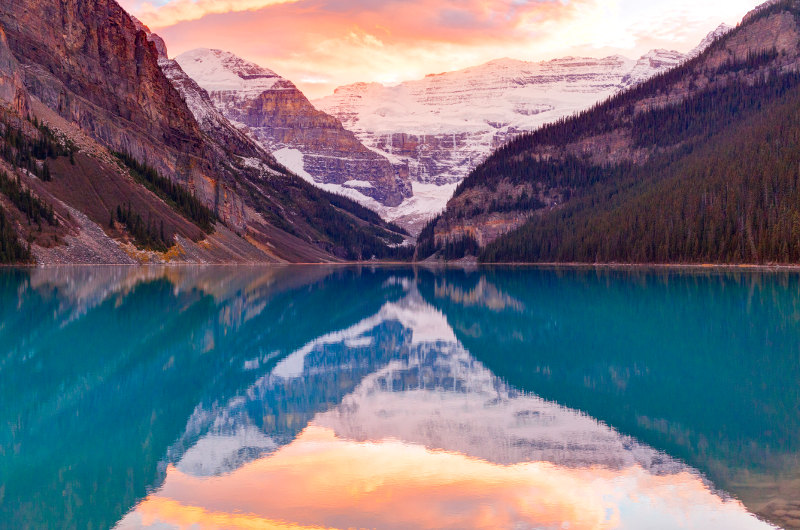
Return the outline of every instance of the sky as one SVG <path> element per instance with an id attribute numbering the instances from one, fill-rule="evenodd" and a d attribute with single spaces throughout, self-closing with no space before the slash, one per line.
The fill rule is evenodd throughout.
<path id="1" fill-rule="evenodd" d="M 721 23 L 735 24 L 761 0 L 120 0 L 121 5 L 165 39 L 171 56 L 199 47 L 224 49 L 271 69 L 292 81 L 311 99 L 331 94 L 336 87 L 357 82 L 377 82 L 388 84 L 421 78 L 428 74 L 461 69 L 505 57 L 536 62 L 566 56 L 602 57 L 618 53 L 634 59 L 657 47 L 687 52 Z"/>

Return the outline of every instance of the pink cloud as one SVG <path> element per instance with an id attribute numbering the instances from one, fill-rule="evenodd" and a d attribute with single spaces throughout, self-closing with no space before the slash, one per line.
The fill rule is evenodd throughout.
<path id="1" fill-rule="evenodd" d="M 197 47 L 209 47 L 229 50 L 279 72 L 293 80 L 312 96 L 328 93 L 336 86 L 355 81 L 389 81 L 420 77 L 427 73 L 465 67 L 502 56 L 546 37 L 548 26 L 554 28 L 578 15 L 584 7 L 594 5 L 596 0 L 577 0 L 565 4 L 558 0 L 521 1 L 516 0 L 245 0 L 237 9 L 221 13 L 221 9 L 233 1 L 199 0 L 176 0 L 160 8 L 148 4 L 132 6 L 132 12 L 164 37 L 172 55 Z M 266 5 L 254 10 L 239 10 L 259 3 Z"/>
<path id="2" fill-rule="evenodd" d="M 621 53 L 635 58 L 654 46 L 675 48 L 687 51 L 723 20 L 720 5 L 735 5 L 739 17 L 747 0 L 709 0 L 710 6 L 690 0 L 673 0 L 667 5 L 642 4 L 637 0 L 418 0 L 170 0 L 158 7 L 159 0 L 122 0 L 133 13 L 165 38 L 172 56 L 197 47 L 222 48 L 274 70 L 293 81 L 312 98 L 329 94 L 335 87 L 359 81 L 392 82 L 420 78 L 426 74 L 464 68 L 506 56 L 524 60 L 543 60 L 566 55 L 600 56 Z"/>

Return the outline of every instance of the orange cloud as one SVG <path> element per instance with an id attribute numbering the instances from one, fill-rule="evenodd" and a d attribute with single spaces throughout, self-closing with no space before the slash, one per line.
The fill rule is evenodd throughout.
<path id="1" fill-rule="evenodd" d="M 173 0 L 165 4 L 157 6 L 149 2 L 139 4 L 135 10 L 138 16 L 148 21 L 148 25 L 154 30 L 182 22 L 197 20 L 209 14 L 218 14 L 243 11 L 250 11 L 284 3 L 291 3 L 299 0 Z"/>
<path id="2" fill-rule="evenodd" d="M 298 438 L 272 455 L 250 463 L 229 474 L 207 478 L 190 476 L 170 466 L 164 486 L 145 500 L 123 522 L 120 528 L 160 525 L 182 528 L 337 528 L 360 527 L 395 528 L 495 528 L 530 527 L 586 529 L 618 528 L 621 523 L 621 505 L 626 502 L 628 514 L 635 505 L 675 520 L 691 520 L 692 510 L 728 512 L 736 521 L 751 520 L 739 502 L 727 502 L 712 493 L 699 477 L 687 471 L 657 477 L 636 466 L 621 471 L 596 467 L 581 469 L 565 468 L 551 463 L 535 462 L 505 466 L 445 451 L 436 451 L 392 440 L 364 443 L 340 439 L 330 430 L 310 425 Z"/>
<path id="3" fill-rule="evenodd" d="M 698 3 L 694 0 L 660 0 L 645 3 L 638 0 L 407 0 L 146 0 L 122 0 L 124 6 L 165 38 L 172 56 L 197 47 L 224 49 L 269 68 L 292 80 L 312 98 L 327 95 L 338 86 L 360 81 L 389 83 L 421 78 L 427 74 L 469 67 L 506 56 L 524 60 L 542 60 L 569 55 L 600 56 L 621 53 L 634 58 L 656 46 L 688 51 L 721 22 L 736 22 L 752 0 L 710 0 Z"/>
<path id="4" fill-rule="evenodd" d="M 536 42 L 544 42 L 565 27 L 565 23 L 588 13 L 605 0 L 576 0 L 566 3 L 556 0 L 271 0 L 220 1 L 210 0 L 174 0 L 160 7 L 151 4 L 141 5 L 129 0 L 128 9 L 165 39 L 172 56 L 197 47 L 225 49 L 276 71 L 292 80 L 313 97 L 328 94 L 335 87 L 357 81 L 391 82 L 422 77 L 428 73 L 467 67 L 496 58 L 512 55 L 533 58 L 537 52 Z M 227 3 L 237 4 L 238 8 L 222 13 Z"/>

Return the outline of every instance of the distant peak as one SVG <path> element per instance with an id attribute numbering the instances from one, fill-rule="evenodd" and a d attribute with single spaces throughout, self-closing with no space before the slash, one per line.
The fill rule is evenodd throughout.
<path id="1" fill-rule="evenodd" d="M 270 77 L 280 77 L 274 71 L 244 59 L 228 51 L 218 49 L 204 48 L 196 48 L 178 56 L 176 59 L 180 63 L 184 60 L 221 68 L 237 75 L 249 77 L 258 74 Z"/>
<path id="2" fill-rule="evenodd" d="M 515 66 L 521 64 L 525 62 L 517 59 L 513 59 L 508 57 L 503 57 L 505 58 L 501 58 L 489 61 L 486 65 L 505 66 Z"/>
<path id="3" fill-rule="evenodd" d="M 784 0 L 768 0 L 759 5 L 745 15 L 742 21 L 744 23 L 762 11 L 766 9 L 782 2 Z"/>
<path id="4" fill-rule="evenodd" d="M 734 29 L 733 27 L 724 23 L 719 25 L 716 29 L 709 33 L 694 49 L 689 52 L 688 57 L 693 58 L 698 56 L 704 52 L 713 43 Z"/>
<path id="5" fill-rule="evenodd" d="M 210 92 L 217 91 L 229 91 L 262 92 L 267 90 L 291 88 L 290 83 L 271 70 L 241 58 L 231 52 L 223 50 L 206 48 L 197 48 L 184 53 L 175 58 L 183 70 L 202 87 Z"/>

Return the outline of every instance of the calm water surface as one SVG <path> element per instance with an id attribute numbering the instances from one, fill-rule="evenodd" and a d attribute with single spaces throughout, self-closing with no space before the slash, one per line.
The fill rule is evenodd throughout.
<path id="1" fill-rule="evenodd" d="M 788 274 L 507 269 L 434 271 L 406 268 L 275 267 L 271 268 L 94 268 L 0 271 L 0 528 L 589 528 L 800 528 L 800 276 Z"/>

